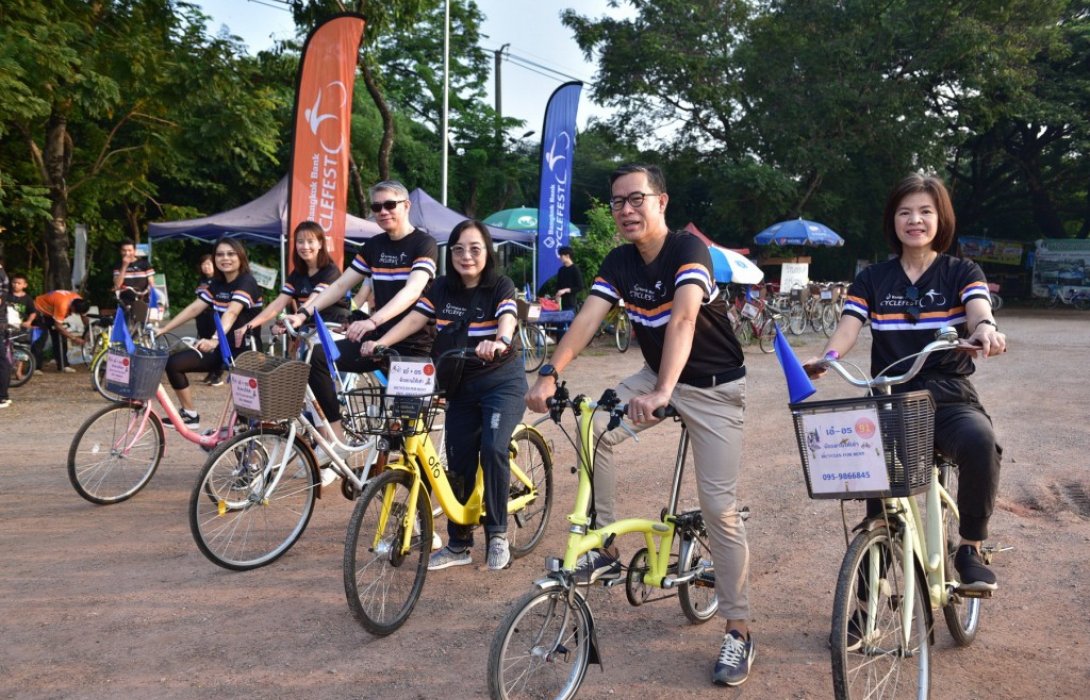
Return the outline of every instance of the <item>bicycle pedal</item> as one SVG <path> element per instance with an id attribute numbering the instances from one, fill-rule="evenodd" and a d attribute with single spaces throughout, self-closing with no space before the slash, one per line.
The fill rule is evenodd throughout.
<path id="1" fill-rule="evenodd" d="M 596 580 L 605 588 L 611 588 L 625 583 L 625 577 L 620 573 L 615 574 L 604 574 Z"/>
<path id="2" fill-rule="evenodd" d="M 971 590 L 955 589 L 955 593 L 960 597 L 965 598 L 969 598 L 988 599 L 993 597 L 994 591 L 988 590 Z"/>

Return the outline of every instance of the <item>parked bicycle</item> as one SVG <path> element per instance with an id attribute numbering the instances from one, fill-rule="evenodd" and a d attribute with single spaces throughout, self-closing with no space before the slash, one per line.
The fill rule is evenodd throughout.
<path id="1" fill-rule="evenodd" d="M 23 386 L 32 378 L 37 368 L 36 360 L 31 350 L 30 331 L 24 330 L 14 334 L 9 338 L 11 353 L 11 370 L 9 387 L 13 388 Z M 0 346 L 0 351 L 4 351 L 4 347 Z"/>
<path id="2" fill-rule="evenodd" d="M 992 593 L 961 588 L 953 562 L 956 551 L 959 516 L 956 500 L 957 466 L 933 450 L 934 403 L 927 390 L 890 395 L 891 387 L 911 380 L 919 373 L 930 353 L 964 347 L 953 328 L 943 328 L 936 339 L 914 355 L 914 364 L 903 375 L 858 378 L 836 359 L 827 358 L 820 364 L 834 369 L 851 384 L 879 394 L 861 398 L 792 404 L 791 409 L 808 489 L 812 498 L 881 498 L 882 514 L 852 529 L 856 532 L 844 556 L 836 585 L 830 641 L 834 689 L 836 698 L 929 697 L 931 685 L 932 610 L 941 609 L 956 645 L 971 645 L 979 630 L 982 599 Z M 925 511 L 921 512 L 917 494 L 924 494 Z M 986 562 L 997 548 L 984 548 Z M 861 455 L 874 454 L 875 465 Z M 854 450 L 850 464 L 844 454 Z"/>
<path id="3" fill-rule="evenodd" d="M 406 622 L 419 598 L 427 575 L 433 528 L 433 499 L 451 521 L 466 526 L 483 522 L 483 474 L 478 469 L 475 489 L 466 504 L 458 501 L 429 433 L 442 396 L 425 383 L 419 396 L 395 396 L 385 393 L 369 396 L 368 405 L 378 405 L 378 426 L 369 423 L 366 431 L 379 437 L 384 449 L 398 452 L 400 456 L 370 482 L 355 507 L 346 534 L 343 569 L 346 598 L 354 615 L 369 632 L 376 635 L 390 635 Z M 515 428 L 509 448 L 511 478 L 507 509 L 511 524 L 506 531 L 512 557 L 519 558 L 533 550 L 541 540 L 550 516 L 553 496 L 551 452 L 543 436 L 535 428 L 522 424 Z M 459 348 L 441 354 L 436 364 L 451 360 L 479 361 L 473 349 Z"/>
<path id="4" fill-rule="evenodd" d="M 719 605 L 715 593 L 715 569 L 708 546 L 706 530 L 700 510 L 677 513 L 684 464 L 689 443 L 688 431 L 682 422 L 669 502 L 659 518 L 628 518 L 594 530 L 590 517 L 594 457 L 593 420 L 595 411 L 604 410 L 609 417 L 608 429 L 629 429 L 621 422 L 626 410 L 614 390 L 607 390 L 597 403 L 580 394 L 572 399 L 563 381 L 548 404 L 551 413 L 541 421 L 552 420 L 560 426 L 563 413 L 570 409 L 576 419 L 583 449 L 579 449 L 578 490 L 573 511 L 567 518 L 571 524 L 564 558 L 547 557 L 547 575 L 533 583 L 534 588 L 513 605 L 494 635 L 489 654 L 488 681 L 492 700 L 517 700 L 523 698 L 574 698 L 583 681 L 589 663 L 601 661 L 587 587 L 577 584 L 574 575 L 580 557 L 592 549 L 610 546 L 616 537 L 633 532 L 642 535 L 645 545 L 634 554 L 622 579 L 599 579 L 602 586 L 624 583 L 628 602 L 635 606 L 672 596 L 651 597 L 659 590 L 676 591 L 683 614 L 695 625 L 712 619 Z M 655 413 L 659 418 L 675 414 L 669 406 Z"/>
<path id="5" fill-rule="evenodd" d="M 1063 287 L 1059 285 L 1050 285 L 1049 290 L 1048 307 L 1056 307 L 1062 305 L 1072 306 L 1079 310 L 1085 310 L 1090 308 L 1090 292 L 1074 287 Z"/>
<path id="6" fill-rule="evenodd" d="M 619 352 L 623 353 L 627 351 L 631 345 L 632 331 L 631 324 L 622 302 L 618 302 L 607 314 L 601 323 L 592 341 L 593 342 L 603 337 L 611 337 L 615 346 Z"/>

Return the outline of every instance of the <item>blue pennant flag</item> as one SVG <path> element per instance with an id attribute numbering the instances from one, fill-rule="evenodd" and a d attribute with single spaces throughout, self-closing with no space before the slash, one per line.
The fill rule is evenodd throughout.
<path id="1" fill-rule="evenodd" d="M 774 343 L 774 348 L 786 380 L 791 403 L 799 403 L 815 393 L 816 389 L 777 323 Z"/>
<path id="2" fill-rule="evenodd" d="M 313 315 L 316 326 L 317 334 L 323 347 L 331 376 L 336 378 L 337 374 L 334 363 L 340 356 L 340 352 L 335 342 L 321 317 L 320 313 L 316 312 Z"/>
<path id="3" fill-rule="evenodd" d="M 233 354 L 221 321 L 220 313 L 213 311 L 213 317 L 216 329 L 217 336 L 219 343 L 219 348 L 223 361 L 226 366 L 232 366 Z"/>
<path id="4" fill-rule="evenodd" d="M 149 307 L 154 308 L 158 306 L 160 299 L 160 295 L 154 286 L 151 286 L 149 294 L 149 299 L 148 303 Z"/>
<path id="5" fill-rule="evenodd" d="M 135 353 L 135 346 L 130 332 L 127 325 L 123 309 L 119 306 L 116 311 L 114 321 L 110 335 L 110 342 L 124 345 L 126 349 L 127 353 L 131 355 Z"/>

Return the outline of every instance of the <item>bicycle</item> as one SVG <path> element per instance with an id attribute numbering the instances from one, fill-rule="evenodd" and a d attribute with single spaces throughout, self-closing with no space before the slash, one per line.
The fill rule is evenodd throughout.
<path id="1" fill-rule="evenodd" d="M 14 388 L 22 386 L 32 378 L 37 368 L 36 360 L 31 350 L 30 335 L 29 331 L 24 330 L 12 335 L 9 339 L 11 354 L 11 371 L 9 387 Z M 0 352 L 5 352 L 6 348 L 0 343 Z"/>
<path id="2" fill-rule="evenodd" d="M 642 534 L 645 545 L 633 555 L 623 579 L 629 604 L 636 606 L 670 596 L 651 597 L 655 589 L 676 590 L 682 611 L 691 624 L 700 624 L 712 618 L 719 607 L 714 587 L 714 565 L 707 544 L 706 530 L 700 510 L 677 513 L 689 435 L 683 420 L 669 502 L 658 519 L 627 518 L 597 530 L 588 514 L 591 507 L 594 453 L 594 411 L 605 410 L 609 418 L 608 429 L 628 429 L 621 421 L 627 408 L 611 388 L 595 403 L 582 394 L 571 399 L 563 381 L 548 403 L 550 414 L 540 420 L 551 420 L 560 425 L 563 412 L 570 408 L 577 421 L 580 440 L 577 497 L 569 517 L 569 538 L 563 558 L 547 557 L 547 575 L 533 583 L 534 588 L 515 603 L 498 627 L 490 647 L 488 668 L 489 696 L 495 700 L 516 700 L 522 698 L 573 698 L 579 690 L 589 663 L 601 663 L 593 616 L 586 594 L 587 588 L 575 582 L 574 574 L 580 557 L 592 549 L 610 546 L 617 536 L 632 533 Z M 671 407 L 656 412 L 656 417 L 673 416 L 680 421 Z M 622 580 L 601 578 L 598 583 L 605 586 L 618 585 Z"/>
<path id="3" fill-rule="evenodd" d="M 522 353 L 526 373 L 534 372 L 544 363 L 548 353 L 548 340 L 545 330 L 537 323 L 542 311 L 540 304 L 517 298 L 516 304 L 519 323 L 517 332 L 520 349 Z"/>
<path id="4" fill-rule="evenodd" d="M 379 637 L 391 634 L 406 622 L 421 594 L 428 569 L 433 529 L 432 498 L 451 522 L 473 526 L 483 521 L 483 472 L 478 468 L 475 488 L 465 505 L 458 500 L 428 433 L 440 398 L 434 391 L 434 384 L 422 384 L 421 396 L 394 396 L 387 391 L 367 403 L 379 406 L 379 427 L 367 429 L 391 449 L 401 454 L 370 482 L 356 505 L 348 525 L 343 562 L 344 587 L 350 610 L 366 630 Z M 533 550 L 543 537 L 552 507 L 552 454 L 543 436 L 533 427 L 521 423 L 514 431 L 509 448 L 510 480 L 508 515 L 514 525 L 506 531 L 512 557 L 518 559 Z M 444 352 L 436 362 L 475 358 L 474 350 L 466 348 Z M 404 360 L 391 359 L 391 388 L 397 363 Z M 424 368 L 431 366 L 429 361 L 418 362 Z M 424 377 L 429 370 L 423 368 L 418 376 Z"/>
<path id="5" fill-rule="evenodd" d="M 216 428 L 200 433 L 187 426 L 159 380 L 168 357 L 165 350 L 156 355 L 144 348 L 138 348 L 129 367 L 129 376 L 123 381 L 113 373 L 106 373 L 110 385 L 122 398 L 97 411 L 85 420 L 74 436 L 68 452 L 67 469 L 70 482 L 81 497 L 99 505 L 119 503 L 132 497 L 148 484 L 159 466 L 165 447 L 165 436 L 162 417 L 155 407 L 156 401 L 180 436 L 208 451 L 234 436 L 238 420 L 228 396 Z M 145 357 L 148 364 L 140 364 Z"/>
<path id="6" fill-rule="evenodd" d="M 366 428 L 377 418 L 365 400 L 371 387 L 345 390 L 339 372 L 332 372 L 339 399 L 351 408 L 342 421 L 347 439 L 335 435 L 307 383 L 315 332 L 301 333 L 285 324 L 286 333 L 301 340 L 299 350 L 304 360 L 289 360 L 251 351 L 237 358 L 230 382 L 236 410 L 258 421 L 258 425 L 223 443 L 210 455 L 201 470 L 191 494 L 188 511 L 191 534 L 204 557 L 226 569 L 244 571 L 268 565 L 287 553 L 304 533 L 322 491 L 318 450 L 330 460 L 327 467 L 342 479 L 341 494 L 350 501 L 362 494 L 373 469 L 385 460 L 387 452 L 366 436 Z"/>
<path id="7" fill-rule="evenodd" d="M 612 307 L 600 324 L 592 341 L 593 342 L 606 335 L 612 335 L 615 346 L 619 352 L 624 353 L 629 349 L 631 343 L 632 331 L 631 325 L 622 301 Z"/>
<path id="8" fill-rule="evenodd" d="M 1059 285 L 1050 285 L 1049 290 L 1049 296 L 1047 302 L 1049 307 L 1056 307 L 1060 305 L 1068 305 L 1080 310 L 1085 310 L 1090 308 L 1090 293 L 1074 287 L 1068 287 L 1064 288 Z"/>
<path id="9" fill-rule="evenodd" d="M 784 317 L 782 312 L 777 309 L 763 299 L 757 298 L 744 303 L 740 311 L 735 333 L 742 344 L 749 344 L 755 337 L 758 341 L 761 352 L 768 354 L 774 352 L 775 339 L 777 331 L 777 324 L 782 322 Z"/>
<path id="10" fill-rule="evenodd" d="M 109 390 L 107 378 L 107 359 L 109 351 L 112 346 L 110 339 L 112 328 L 112 317 L 105 317 L 99 316 L 92 319 L 91 327 L 98 329 L 94 336 L 89 364 L 92 386 L 98 394 L 108 401 L 115 401 L 122 400 L 126 397 Z M 155 328 L 151 323 L 135 327 L 130 323 L 130 332 L 134 345 L 149 348 L 161 347 L 162 343 L 157 344 Z M 85 359 L 88 353 L 84 351 Z M 85 349 L 89 344 L 85 343 Z"/>
<path id="11" fill-rule="evenodd" d="M 821 365 L 833 368 L 852 385 L 880 393 L 866 397 L 790 405 L 808 489 L 812 498 L 881 499 L 882 514 L 859 525 L 844 555 L 836 585 L 830 642 L 835 697 L 890 697 L 907 690 L 913 697 L 926 698 L 930 694 L 932 610 L 940 607 L 956 645 L 970 646 L 979 631 L 982 598 L 990 597 L 991 592 L 962 589 L 953 566 L 959 517 L 956 501 L 957 466 L 933 450 L 934 404 L 927 390 L 890 394 L 891 387 L 915 378 L 931 352 L 952 350 L 961 346 L 954 328 L 940 329 L 937 339 L 904 360 L 916 357 L 912 367 L 902 375 L 857 378 L 837 360 L 826 358 Z M 844 451 L 873 452 L 875 464 L 858 461 L 845 467 Z M 987 562 L 998 549 L 990 546 L 982 552 Z M 917 494 L 925 494 L 925 514 L 921 514 Z"/>

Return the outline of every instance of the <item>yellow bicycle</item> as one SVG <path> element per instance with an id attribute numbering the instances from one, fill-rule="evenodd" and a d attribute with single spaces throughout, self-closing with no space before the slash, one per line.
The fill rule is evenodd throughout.
<path id="1" fill-rule="evenodd" d="M 345 591 L 349 606 L 364 628 L 376 635 L 387 635 L 397 630 L 409 617 L 421 593 L 427 573 L 433 533 L 432 498 L 452 522 L 471 526 L 483 522 L 483 472 L 478 470 L 474 491 L 465 505 L 456 498 L 441 460 L 429 436 L 432 421 L 442 408 L 441 394 L 430 393 L 420 396 L 393 396 L 379 388 L 368 387 L 349 392 L 350 401 L 358 401 L 373 409 L 363 431 L 380 436 L 380 450 L 400 451 L 400 456 L 370 481 L 357 503 L 347 529 L 343 567 Z M 507 532 L 512 558 L 524 557 L 542 540 L 552 506 L 552 454 L 543 436 L 535 428 L 521 423 L 514 431 L 508 452 L 511 472 L 508 513 L 513 525 Z M 460 349 L 441 354 L 439 361 L 456 358 L 473 359 L 472 350 Z"/>

